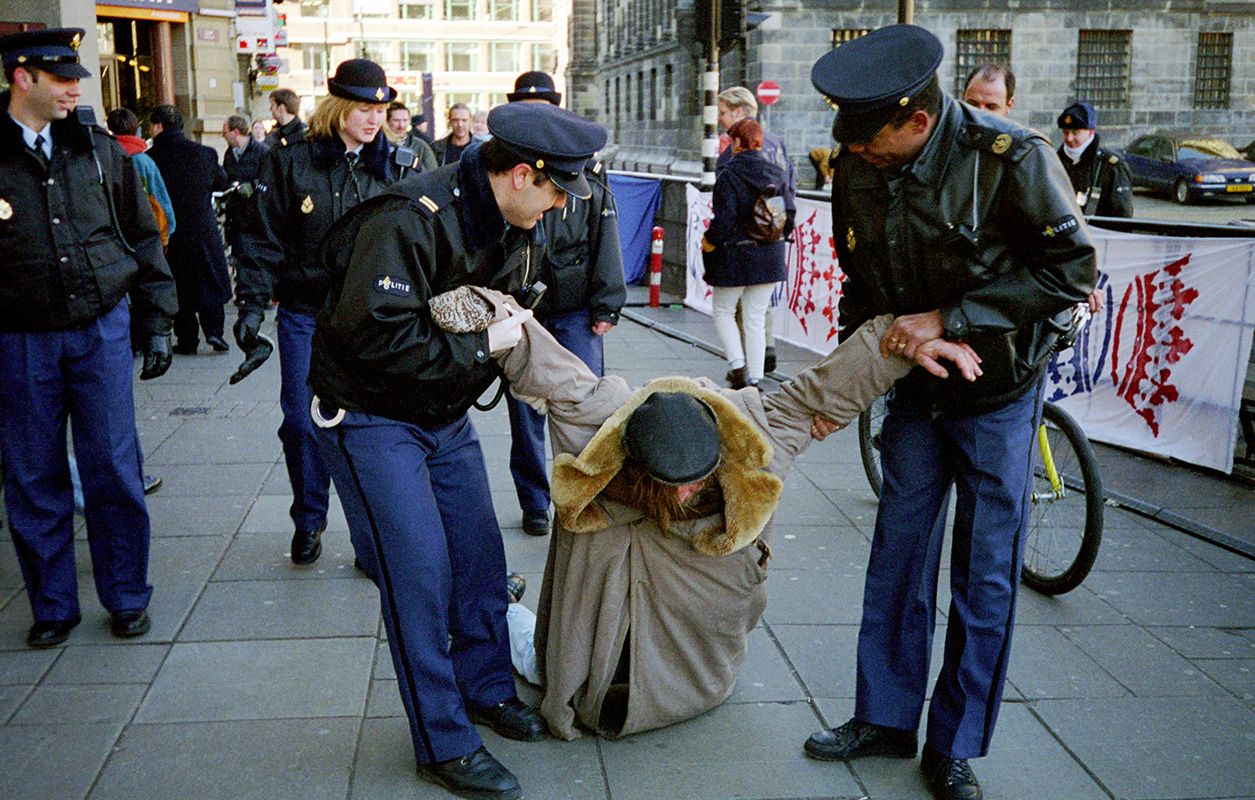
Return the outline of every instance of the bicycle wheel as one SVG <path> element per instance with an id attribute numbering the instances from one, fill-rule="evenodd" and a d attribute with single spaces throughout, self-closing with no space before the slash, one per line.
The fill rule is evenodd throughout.
<path id="1" fill-rule="evenodd" d="M 879 498 L 883 482 L 880 460 L 880 432 L 887 409 L 885 396 L 877 398 L 871 406 L 860 414 L 858 421 L 858 431 L 860 452 L 866 476 L 874 494 Z"/>
<path id="2" fill-rule="evenodd" d="M 1043 419 L 1034 453 L 1032 480 L 1032 496 L 1021 579 L 1025 585 L 1043 594 L 1056 595 L 1068 592 L 1080 585 L 1093 567 L 1101 540 L 1104 502 L 1099 472 L 1089 441 L 1073 418 L 1055 404 L 1046 402 L 1043 409 Z M 1051 464 L 1058 478 L 1052 479 Z"/>

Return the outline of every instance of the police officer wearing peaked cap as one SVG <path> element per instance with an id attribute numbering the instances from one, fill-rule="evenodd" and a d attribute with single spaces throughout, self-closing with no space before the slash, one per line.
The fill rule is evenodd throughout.
<path id="1" fill-rule="evenodd" d="M 1063 135 L 1063 142 L 1057 152 L 1077 194 L 1077 202 L 1084 214 L 1114 217 L 1132 217 L 1133 211 L 1130 170 L 1124 158 L 1119 153 L 1101 147 L 1097 131 L 1097 113 L 1089 103 L 1077 102 L 1065 108 L 1056 121 Z"/>
<path id="2" fill-rule="evenodd" d="M 528 310 L 479 332 L 450 333 L 432 322 L 432 297 L 466 285 L 486 286 L 523 297 L 538 277 L 543 247 L 539 224 L 544 213 L 590 191 L 582 172 L 586 161 L 607 139 L 602 127 L 549 104 L 516 103 L 495 107 L 488 117 L 492 139 L 469 144 L 459 161 L 406 180 L 349 212 L 328 233 L 320 253 L 334 279 L 315 331 L 310 374 L 318 436 L 348 520 L 355 551 L 380 591 L 382 613 L 421 776 L 464 796 L 515 799 L 522 793 L 516 777 L 486 751 L 474 723 L 485 724 L 501 735 L 528 742 L 544 737 L 545 725 L 539 714 L 516 698 L 506 626 L 505 557 L 480 444 L 467 412 L 473 403 L 501 375 L 492 354 L 517 343 Z"/>
<path id="3" fill-rule="evenodd" d="M 327 298 L 330 279 L 316 257 L 319 243 L 335 221 L 354 206 L 379 194 L 403 175 L 383 131 L 387 103 L 396 97 L 396 90 L 388 86 L 384 69 L 367 59 L 350 59 L 340 63 L 327 82 L 329 93 L 315 108 L 304 136 L 272 148 L 262 156 L 251 212 L 241 232 L 237 260 L 236 302 L 240 312 L 234 327 L 235 340 L 245 355 L 261 353 L 260 358 L 247 358 L 246 366 L 260 363 L 271 344 L 259 335 L 265 308 L 273 298 L 279 303 L 276 320 L 281 378 L 280 399 L 283 419 L 278 432 L 294 497 L 290 512 L 294 528 L 288 556 L 296 566 L 310 565 L 320 557 L 328 510 L 331 479 L 309 412 L 312 397 L 308 384 L 311 347 L 317 313 Z"/>
<path id="4" fill-rule="evenodd" d="M 841 727 L 816 733 L 804 744 L 808 756 L 825 760 L 848 760 L 870 755 L 914 756 L 927 687 L 937 581 L 950 486 L 955 484 L 956 520 L 952 536 L 951 605 L 943 666 L 932 693 L 921 766 L 936 798 L 972 800 L 982 794 L 967 759 L 986 755 L 1004 685 L 1027 517 L 1032 434 L 1040 412 L 1041 380 L 1055 342 L 1044 321 L 1085 299 L 1095 280 L 1094 249 L 1065 173 L 1045 137 L 1009 120 L 974 110 L 942 92 L 935 74 L 943 52 L 937 37 L 914 25 L 894 25 L 845 43 L 818 59 L 811 80 L 837 110 L 833 136 L 845 145 L 835 161 L 832 200 L 834 243 L 846 277 L 839 308 L 843 339 L 874 316 L 890 312 L 897 317 L 881 341 L 882 353 L 913 357 L 921 343 L 937 336 L 969 344 L 982 358 L 983 375 L 974 382 L 937 378 L 917 368 L 894 385 L 881 435 L 884 480 L 866 579 L 862 622 L 858 639 L 855 717 Z"/>
<path id="5" fill-rule="evenodd" d="M 563 208 L 550 211 L 544 216 L 545 254 L 539 278 L 548 288 L 534 308 L 536 317 L 562 345 L 575 354 L 599 377 L 604 373 L 604 335 L 614 327 L 626 297 L 617 220 L 617 208 L 601 163 L 591 159 L 582 172 L 591 193 L 587 199 L 569 196 Z M 511 394 L 507 399 L 511 431 L 510 467 L 522 516 L 522 529 L 530 535 L 543 536 L 550 532 L 550 493 L 546 457 L 545 417 Z M 532 71 L 519 75 L 508 98 L 514 104 L 561 104 L 561 94 L 556 91 L 552 78 L 546 72 Z"/>
<path id="6" fill-rule="evenodd" d="M 0 277 L 0 448 L 5 460 L 5 502 L 34 620 L 27 639 L 30 646 L 47 647 L 63 643 L 80 620 L 73 541 L 74 507 L 66 447 L 66 419 L 71 420 L 74 448 L 82 478 L 87 531 L 97 595 L 110 614 L 113 635 L 130 638 L 149 631 L 147 608 L 153 591 L 147 577 L 150 523 L 143 495 L 141 457 L 134 420 L 130 321 L 133 314 L 144 336 L 142 380 L 162 375 L 170 365 L 169 331 L 176 305 L 174 284 L 162 254 L 160 235 L 140 180 L 125 151 L 102 127 L 80 124 L 74 115 L 80 79 L 90 74 L 79 62 L 80 29 L 52 29 L 17 33 L 0 39 L 0 51 L 9 88 L 0 98 L 0 247 L 7 264 Z"/>

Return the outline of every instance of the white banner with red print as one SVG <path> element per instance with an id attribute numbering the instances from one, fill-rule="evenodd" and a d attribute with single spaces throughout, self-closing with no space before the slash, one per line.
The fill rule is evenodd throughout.
<path id="1" fill-rule="evenodd" d="M 1090 227 L 1098 253 L 1099 285 L 1107 301 L 1070 349 L 1058 354 L 1047 374 L 1046 397 L 1071 412 L 1091 439 L 1173 458 L 1228 473 L 1232 467 L 1242 393 L 1255 327 L 1255 238 L 1189 238 L 1121 233 Z M 824 354 L 836 345 L 837 311 L 842 276 L 833 253 L 829 204 L 798 197 L 797 227 L 789 253 L 789 278 L 776 289 L 774 330 L 777 338 Z M 710 195 L 688 186 L 688 216 L 686 305 L 710 313 L 710 292 L 702 277 L 700 240 L 712 214 Z"/>

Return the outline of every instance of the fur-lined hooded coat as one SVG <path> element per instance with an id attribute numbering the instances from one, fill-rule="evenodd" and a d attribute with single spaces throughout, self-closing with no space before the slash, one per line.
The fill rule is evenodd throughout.
<path id="1" fill-rule="evenodd" d="M 523 341 L 499 359 L 516 395 L 546 400 L 555 455 L 551 493 L 558 513 L 541 594 L 536 646 L 546 690 L 540 709 L 556 737 L 574 739 L 582 726 L 612 738 L 687 720 L 722 703 L 732 692 L 746 652 L 747 636 L 764 610 L 771 517 L 781 497 L 783 479 L 795 457 L 810 444 L 813 414 L 819 413 L 844 427 L 911 368 L 904 360 L 880 357 L 878 344 L 892 318 L 884 316 L 870 322 L 828 356 L 777 391 L 762 396 L 755 388 L 732 392 L 705 379 L 661 378 L 634 392 L 619 376 L 596 377 L 534 321 L 525 323 Z M 724 497 L 723 512 L 670 524 L 665 531 L 635 508 L 610 499 L 602 492 L 624 465 L 623 429 L 630 414 L 648 395 L 660 391 L 689 393 L 707 402 L 715 412 L 724 447 L 716 476 Z M 614 680 L 622 657 L 627 665 L 627 682 Z"/>

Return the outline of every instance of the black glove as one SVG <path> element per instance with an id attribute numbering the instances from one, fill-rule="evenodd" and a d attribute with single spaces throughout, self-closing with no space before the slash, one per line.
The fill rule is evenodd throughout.
<path id="1" fill-rule="evenodd" d="M 156 334 L 149 337 L 144 349 L 144 358 L 140 376 L 141 381 L 159 377 L 167 372 L 172 362 L 172 355 L 170 339 L 169 335 Z"/>
<path id="2" fill-rule="evenodd" d="M 264 312 L 259 306 L 249 304 L 240 307 L 237 319 L 233 329 L 235 338 L 238 345 L 243 352 L 247 353 L 256 348 L 260 327 L 264 319 Z"/>

